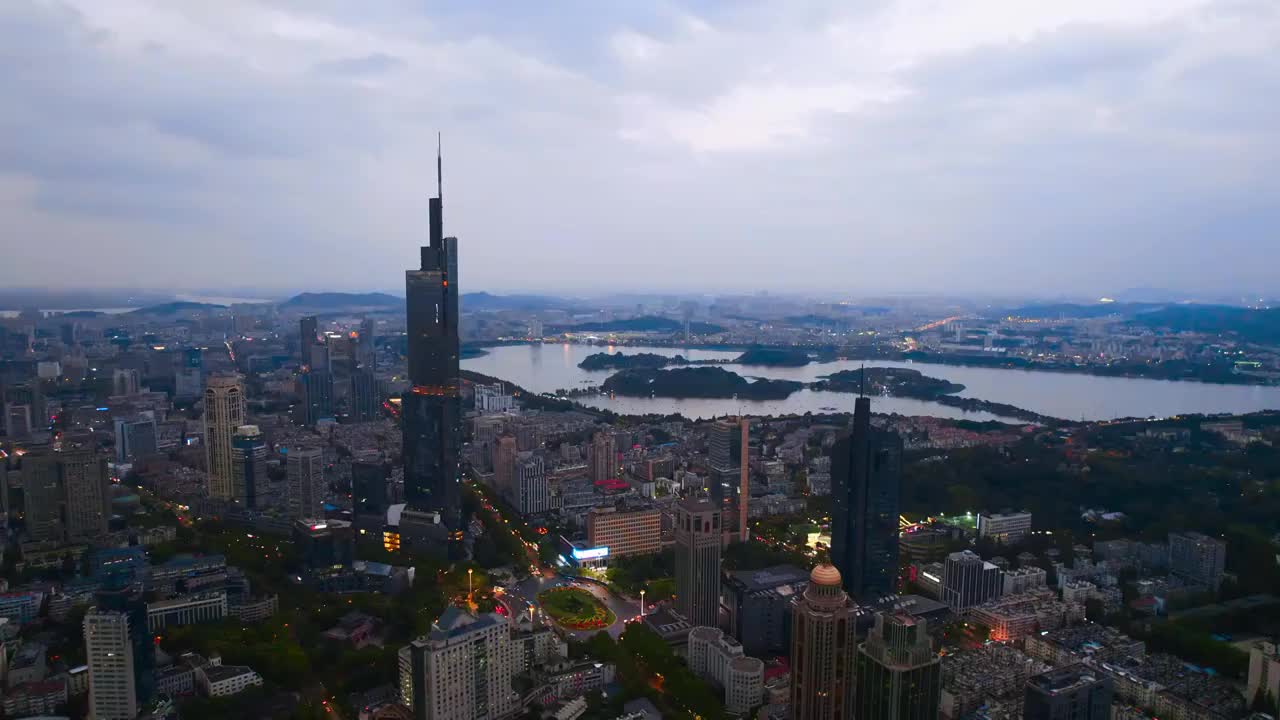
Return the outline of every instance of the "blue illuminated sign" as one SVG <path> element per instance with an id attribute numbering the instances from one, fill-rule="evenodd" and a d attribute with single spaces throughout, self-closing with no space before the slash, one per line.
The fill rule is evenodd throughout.
<path id="1" fill-rule="evenodd" d="M 572 555 L 574 559 L 579 561 L 588 560 L 594 560 L 604 558 L 609 555 L 609 549 L 606 545 L 605 547 L 585 548 L 573 548 Z"/>

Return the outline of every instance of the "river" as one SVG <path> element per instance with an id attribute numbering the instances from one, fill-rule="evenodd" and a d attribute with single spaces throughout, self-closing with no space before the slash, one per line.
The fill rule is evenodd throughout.
<path id="1" fill-rule="evenodd" d="M 1225 385 L 1178 381 L 1107 377 L 1073 373 L 986 368 L 878 360 L 865 363 L 870 366 L 914 368 L 927 375 L 966 385 L 959 395 L 1008 404 L 1050 416 L 1074 420 L 1100 420 L 1124 417 L 1158 417 L 1196 413 L 1242 413 L 1280 408 L 1280 386 Z M 544 392 L 601 384 L 613 371 L 587 371 L 576 366 L 587 356 L 599 352 L 652 353 L 670 356 L 679 354 L 691 360 L 736 358 L 741 352 L 633 346 L 598 346 L 574 344 L 536 344 L 487 348 L 487 355 L 462 361 L 463 368 L 507 380 L 533 391 Z M 803 390 L 783 400 L 759 401 L 588 396 L 577 398 L 581 403 L 625 414 L 678 413 L 691 418 L 707 418 L 729 414 L 767 415 L 817 413 L 828 407 L 851 413 L 854 401 L 853 394 Z M 872 401 L 875 412 L 980 420 L 1003 419 L 986 412 L 969 412 L 912 398 L 878 397 Z M 838 361 L 795 368 L 723 366 L 742 375 L 811 382 L 826 374 L 861 367 L 863 361 Z"/>

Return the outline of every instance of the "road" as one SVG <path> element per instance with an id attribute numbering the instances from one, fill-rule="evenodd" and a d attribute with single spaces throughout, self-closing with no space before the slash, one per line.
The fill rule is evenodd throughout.
<path id="1" fill-rule="evenodd" d="M 605 587 L 596 583 L 556 576 L 551 579 L 538 574 L 507 588 L 509 603 L 513 612 L 527 612 L 530 605 L 537 606 L 537 595 L 541 592 L 555 587 L 566 586 L 574 586 L 590 592 L 616 615 L 617 619 L 607 630 L 615 639 L 624 631 L 626 621 L 638 615 L 640 610 L 639 604 L 625 599 L 612 593 Z M 561 628 L 566 634 L 576 640 L 587 640 L 599 630 L 577 631 Z"/>

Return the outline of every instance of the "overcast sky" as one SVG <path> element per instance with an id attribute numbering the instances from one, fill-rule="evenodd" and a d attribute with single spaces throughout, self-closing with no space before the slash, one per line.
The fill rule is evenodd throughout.
<path id="1" fill-rule="evenodd" d="M 461 287 L 467 290 L 832 290 L 853 294 L 891 292 L 1029 292 L 1097 294 L 1129 287 L 1275 291 L 1280 271 L 1280 7 L 1276 0 L 780 0 L 776 2 L 311 0 L 3 0 L 0 20 L 0 285 L 398 290 L 426 235 L 426 198 L 434 192 L 435 132 L 444 132 L 446 233 L 460 237 Z"/>

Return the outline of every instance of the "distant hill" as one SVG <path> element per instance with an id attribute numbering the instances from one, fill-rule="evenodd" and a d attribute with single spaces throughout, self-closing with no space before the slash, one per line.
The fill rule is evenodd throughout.
<path id="1" fill-rule="evenodd" d="M 1031 305 L 1008 309 L 1007 314 L 1014 316 L 1028 318 L 1095 318 L 1115 315 L 1125 317 L 1129 317 L 1165 307 L 1165 304 L 1153 303 L 1131 303 L 1113 302 L 1090 304 L 1062 303 Z"/>
<path id="2" fill-rule="evenodd" d="M 293 309 L 305 308 L 319 310 L 335 310 L 353 307 L 370 308 L 368 307 L 404 308 L 405 299 L 381 292 L 362 293 L 318 292 L 316 293 L 300 293 L 281 303 L 280 308 Z"/>
<path id="3" fill-rule="evenodd" d="M 573 304 L 562 299 L 549 296 L 533 295 L 496 295 L 485 292 L 462 293 L 460 305 L 462 309 L 468 312 L 487 312 L 512 310 L 525 311 L 534 311 L 563 308 Z"/>
<path id="4" fill-rule="evenodd" d="M 657 316 L 642 316 L 634 318 L 604 322 L 590 322 L 564 328 L 563 330 L 583 332 L 674 332 L 683 331 L 685 325 L 679 320 Z M 690 332 L 697 334 L 712 334 L 724 331 L 722 326 L 701 322 L 690 322 Z"/>
<path id="5" fill-rule="evenodd" d="M 131 311 L 127 315 L 172 315 L 187 312 L 219 310 L 228 308 L 227 306 L 218 304 L 193 302 L 178 301 L 148 306 Z"/>
<path id="6" fill-rule="evenodd" d="M 1165 328 L 1174 331 L 1185 331 L 1220 334 L 1234 334 L 1244 341 L 1268 344 L 1280 344 L 1280 308 L 1266 309 L 1255 309 L 1216 305 L 1176 305 L 1136 316 L 1135 322 L 1148 327 Z"/>

